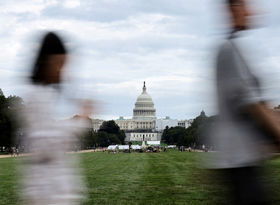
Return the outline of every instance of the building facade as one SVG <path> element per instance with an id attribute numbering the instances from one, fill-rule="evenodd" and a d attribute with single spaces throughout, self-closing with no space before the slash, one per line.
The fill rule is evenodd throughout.
<path id="1" fill-rule="evenodd" d="M 133 117 L 130 119 L 125 119 L 122 116 L 118 119 L 113 121 L 120 127 L 120 129 L 124 131 L 126 135 L 125 141 L 129 142 L 130 141 L 160 141 L 162 133 L 166 126 L 170 127 L 174 127 L 178 126 L 186 128 L 190 126 L 193 120 L 180 120 L 172 119 L 168 117 L 161 119 L 157 119 L 155 106 L 151 96 L 147 93 L 147 89 L 145 82 L 142 89 L 142 93 L 138 97 L 135 104 L 133 111 Z M 104 120 L 93 119 L 93 127 L 94 131 L 98 131 Z"/>
<path id="2" fill-rule="evenodd" d="M 155 130 L 158 131 L 163 131 L 168 125 L 169 129 L 170 127 L 174 127 L 178 126 L 178 120 L 174 119 L 169 119 L 171 118 L 167 116 L 166 118 L 162 119 L 156 119 L 155 122 Z"/>
<path id="3" fill-rule="evenodd" d="M 152 98 L 147 92 L 147 90 L 145 82 L 144 83 L 142 91 L 142 92 L 138 97 L 136 101 L 135 106 L 133 110 L 133 115 L 132 119 L 125 119 L 122 117 L 115 121 L 121 129 L 125 131 L 126 135 L 126 141 L 147 141 L 160 140 L 161 138 L 161 133 L 155 130 L 156 116 L 156 111 Z"/>
<path id="4" fill-rule="evenodd" d="M 178 122 L 178 126 L 181 127 L 188 128 L 191 124 L 193 121 L 193 119 L 189 119 L 191 120 L 179 120 Z"/>
<path id="5" fill-rule="evenodd" d="M 97 132 L 104 121 L 105 120 L 97 119 L 92 119 L 92 126 L 94 131 Z"/>

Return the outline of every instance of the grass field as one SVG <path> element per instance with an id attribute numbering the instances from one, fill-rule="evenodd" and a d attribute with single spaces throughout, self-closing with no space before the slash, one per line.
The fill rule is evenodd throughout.
<path id="1" fill-rule="evenodd" d="M 225 201 L 226 190 L 222 185 L 218 185 L 212 177 L 211 171 L 200 169 L 196 166 L 200 157 L 209 153 L 194 153 L 173 151 L 164 153 L 134 153 L 130 154 L 122 153 L 117 154 L 99 153 L 86 153 L 80 154 L 85 175 L 88 192 L 88 197 L 84 204 L 151 204 L 227 204 Z M 17 185 L 17 181 L 15 167 L 16 161 L 21 158 L 6 158 L 0 160 L 0 205 L 13 204 L 19 204 L 17 194 L 20 191 Z M 276 159 L 267 164 L 271 174 L 270 181 L 275 184 L 272 195 L 274 195 L 274 204 L 280 204 L 280 185 L 280 160 Z"/>

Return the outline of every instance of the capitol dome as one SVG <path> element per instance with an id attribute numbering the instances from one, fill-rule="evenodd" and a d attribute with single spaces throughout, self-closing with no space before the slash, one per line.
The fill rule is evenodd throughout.
<path id="1" fill-rule="evenodd" d="M 144 81 L 144 83 L 143 90 L 141 94 L 137 99 L 136 104 L 135 102 L 135 107 L 133 110 L 133 119 L 156 119 L 156 109 L 154 108 L 154 104 L 152 99 L 150 95 L 146 92 L 146 86 Z"/>

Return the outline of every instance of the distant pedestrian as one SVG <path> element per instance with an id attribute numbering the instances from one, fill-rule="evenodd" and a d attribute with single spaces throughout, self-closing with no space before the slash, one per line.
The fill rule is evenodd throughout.
<path id="1" fill-rule="evenodd" d="M 205 145 L 203 143 L 202 148 L 202 150 L 205 151 Z"/>
<path id="2" fill-rule="evenodd" d="M 11 150 L 11 156 L 14 157 L 16 156 L 16 151 L 15 147 L 12 147 Z"/>

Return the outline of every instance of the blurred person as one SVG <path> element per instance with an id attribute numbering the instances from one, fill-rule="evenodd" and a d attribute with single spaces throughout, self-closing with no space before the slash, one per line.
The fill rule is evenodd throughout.
<path id="1" fill-rule="evenodd" d="M 52 31 L 44 35 L 38 55 L 35 61 L 30 80 L 33 86 L 28 95 L 27 99 L 25 113 L 27 134 L 26 141 L 30 146 L 30 150 L 32 154 L 24 163 L 23 176 L 22 182 L 23 186 L 22 197 L 24 204 L 33 204 L 37 205 L 54 204 L 64 205 L 78 204 L 83 197 L 83 186 L 81 177 L 77 168 L 78 165 L 75 157 L 64 153 L 70 150 L 75 142 L 75 131 L 74 126 L 70 120 L 59 121 L 55 119 L 59 102 L 62 97 L 61 85 L 62 73 L 68 57 L 68 52 L 64 44 L 59 36 Z M 88 112 L 89 106 L 87 102 L 87 108 L 85 112 Z"/>
<path id="2" fill-rule="evenodd" d="M 13 147 L 11 149 L 11 156 L 14 157 L 16 156 L 16 149 L 17 148 Z"/>
<path id="3" fill-rule="evenodd" d="M 249 17 L 253 15 L 248 6 L 246 0 L 226 0 L 226 8 L 231 18 L 231 31 L 229 36 L 221 45 L 218 52 L 216 68 L 217 90 L 218 100 L 219 118 L 215 126 L 217 126 L 212 134 L 214 139 L 214 143 L 218 151 L 215 156 L 214 166 L 221 170 L 232 190 L 233 204 L 269 204 L 268 196 L 266 193 L 267 189 L 261 179 L 263 177 L 262 170 L 260 166 L 263 160 L 265 160 L 274 149 L 266 150 L 267 145 L 271 146 L 274 142 L 279 143 L 280 129 L 278 117 L 269 107 L 262 97 L 261 89 L 259 80 L 251 70 L 239 48 L 238 43 L 238 38 L 241 32 L 250 28 L 251 24 Z"/>
<path id="4" fill-rule="evenodd" d="M 16 155 L 19 156 L 19 148 L 17 146 L 16 151 Z"/>

